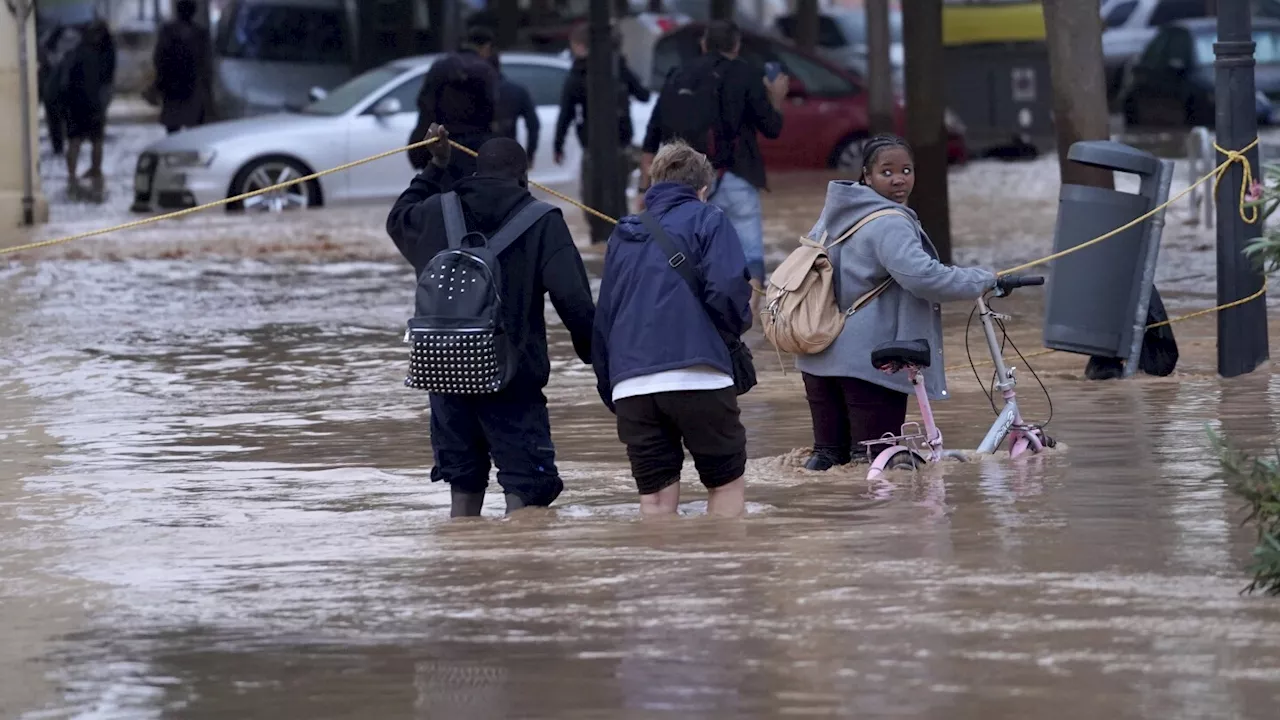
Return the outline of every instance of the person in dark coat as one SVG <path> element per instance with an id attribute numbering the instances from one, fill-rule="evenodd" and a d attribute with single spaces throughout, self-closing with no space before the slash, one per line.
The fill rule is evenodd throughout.
<path id="1" fill-rule="evenodd" d="M 581 163 L 581 198 L 586 206 L 593 207 L 600 205 L 599 184 L 594 181 L 594 169 L 589 156 L 588 131 L 587 125 L 588 105 L 587 79 L 589 26 L 582 23 L 573 29 L 570 39 L 570 47 L 575 59 L 563 87 L 559 112 L 554 139 L 554 159 L 557 165 L 563 163 L 563 149 L 569 127 L 573 125 L 582 150 Z M 630 103 L 632 96 L 640 102 L 647 102 L 651 95 L 628 66 L 623 56 L 619 52 L 617 73 L 618 83 L 616 100 L 617 106 L 620 186 L 626 188 L 635 164 L 633 158 L 634 128 L 631 116 Z M 589 213 L 585 213 L 595 243 L 608 238 L 612 228 L 611 224 Z"/>
<path id="2" fill-rule="evenodd" d="M 479 515 L 488 481 L 491 458 L 496 465 L 509 512 L 527 506 L 549 506 L 564 488 L 556 467 L 544 389 L 550 376 L 543 296 L 549 296 L 571 338 L 576 353 L 583 362 L 590 363 L 594 303 L 585 267 L 560 212 L 546 214 L 499 256 L 503 325 L 518 359 L 518 371 L 504 390 L 491 395 L 430 395 L 432 446 L 436 463 L 431 472 L 432 480 L 450 483 L 453 517 Z M 450 190 L 458 194 L 469 230 L 490 236 L 533 199 L 527 188 L 527 160 L 519 143 L 507 138 L 494 138 L 480 147 L 474 176 L 462 177 L 452 160 L 447 131 L 433 124 L 425 136 L 441 138 L 427 148 L 432 160 L 393 205 L 385 225 L 390 236 L 417 276 L 448 245 L 439 195 Z"/>
<path id="3" fill-rule="evenodd" d="M 752 325 L 750 273 L 736 232 L 722 210 L 706 202 L 716 176 L 710 160 L 681 141 L 663 146 L 652 162 L 653 185 L 644 198 L 649 213 L 688 262 L 699 281 L 700 293 L 695 292 L 670 262 L 670 256 L 640 217 L 622 219 L 609 241 L 592 338 L 593 366 L 601 399 L 616 414 L 618 437 L 625 445 L 639 493 L 642 514 L 676 514 L 679 499 L 679 479 L 687 447 L 700 478 L 709 491 L 708 514 L 739 517 L 744 511 L 746 436 L 740 417 L 731 357 L 723 336 L 741 337 Z"/>
<path id="4" fill-rule="evenodd" d="M 490 60 L 493 53 L 493 31 L 486 27 L 474 26 L 468 32 L 467 41 L 459 51 L 434 61 L 425 76 L 417 101 L 419 118 L 407 144 L 420 143 L 433 123 L 447 127 L 452 138 L 465 147 L 475 150 L 493 137 L 499 88 L 499 77 Z M 475 161 L 470 155 L 459 152 L 452 154 L 451 161 L 463 177 L 475 173 Z M 417 170 L 425 169 L 433 157 L 426 147 L 408 151 L 410 164 Z"/>
<path id="5" fill-rule="evenodd" d="M 64 151 L 66 135 L 65 124 L 65 112 L 62 106 L 63 95 L 66 87 L 69 58 L 81 39 L 79 30 L 71 26 L 58 25 L 45 34 L 38 46 L 38 85 L 40 98 L 45 110 L 45 120 L 53 153 L 60 156 Z"/>
<path id="6" fill-rule="evenodd" d="M 169 134 L 201 125 L 208 121 L 211 109 L 212 81 L 212 60 L 209 30 L 195 22 L 198 6 L 195 0 L 178 0 L 175 6 L 176 19 L 167 23 L 161 28 L 153 54 L 155 73 L 154 89 L 161 103 L 160 122 Z"/>
<path id="7" fill-rule="evenodd" d="M 78 161 L 82 143 L 87 140 L 91 143 L 91 165 L 85 176 L 99 188 L 103 181 L 102 161 L 107 109 L 110 102 L 116 67 L 116 52 L 113 38 L 105 22 L 96 20 L 87 25 L 82 40 L 67 60 L 66 82 L 61 99 L 67 139 L 66 157 L 69 184 L 75 190 L 78 186 Z"/>
<path id="8" fill-rule="evenodd" d="M 527 136 L 526 153 L 532 170 L 538 145 L 541 126 L 531 94 L 526 88 L 501 74 L 501 68 L 498 53 L 493 53 L 492 61 L 500 76 L 495 125 L 495 133 L 500 136 L 516 140 L 516 125 L 518 119 L 523 119 Z"/>

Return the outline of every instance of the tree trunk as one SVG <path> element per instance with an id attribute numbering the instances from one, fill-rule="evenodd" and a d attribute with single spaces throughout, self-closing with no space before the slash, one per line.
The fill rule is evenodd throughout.
<path id="1" fill-rule="evenodd" d="M 734 7 L 735 3 L 731 0 L 710 0 L 710 17 L 714 20 L 734 20 Z"/>
<path id="2" fill-rule="evenodd" d="M 511 48 L 516 44 L 518 34 L 520 18 L 519 0 L 498 0 L 494 3 L 498 22 L 495 31 L 495 42 L 498 48 L 504 50 Z"/>
<path id="3" fill-rule="evenodd" d="M 888 0 L 866 0 L 868 69 L 867 76 L 870 129 L 873 134 L 893 132 L 893 73 L 890 50 L 891 43 L 890 18 Z"/>
<path id="4" fill-rule="evenodd" d="M 907 136 L 915 155 L 916 182 L 910 205 L 916 210 L 923 227 L 936 247 L 943 262 L 951 263 L 951 244 L 947 168 L 947 138 L 944 121 L 946 96 L 945 68 L 942 39 L 942 0 L 912 0 L 904 11 L 903 37 L 906 60 Z"/>
<path id="5" fill-rule="evenodd" d="M 1053 107 L 1062 183 L 1112 188 L 1114 184 L 1112 172 L 1068 162 L 1067 157 L 1071 145 L 1078 141 L 1110 139 L 1110 126 L 1101 38 L 1101 20 L 1094 4 L 1077 0 L 1043 0 L 1053 91 Z"/>
<path id="6" fill-rule="evenodd" d="M 817 0 L 795 0 L 794 34 L 793 40 L 796 45 L 804 50 L 811 51 L 815 50 L 818 44 L 819 26 L 819 9 Z"/>

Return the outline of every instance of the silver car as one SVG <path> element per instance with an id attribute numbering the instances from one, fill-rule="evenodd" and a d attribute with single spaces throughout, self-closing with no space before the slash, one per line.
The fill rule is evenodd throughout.
<path id="1" fill-rule="evenodd" d="M 283 113 L 211 124 L 171 135 L 150 145 L 139 157 L 135 178 L 135 211 L 182 209 L 245 193 L 404 146 L 417 121 L 416 99 L 423 79 L 435 56 L 397 60 L 357 76 L 296 113 Z M 403 152 L 385 158 L 227 206 L 233 210 L 280 210 L 395 198 L 406 187 L 414 172 Z M 571 129 L 565 144 L 563 165 L 553 164 L 553 141 L 561 91 L 571 65 L 566 59 L 546 55 L 511 53 L 502 55 L 502 75 L 530 90 L 542 128 L 530 178 L 547 185 L 572 182 L 578 178 L 581 149 Z M 648 123 L 653 101 L 632 104 L 631 111 L 638 142 Z M 524 123 L 518 123 L 518 140 L 526 145 Z"/>

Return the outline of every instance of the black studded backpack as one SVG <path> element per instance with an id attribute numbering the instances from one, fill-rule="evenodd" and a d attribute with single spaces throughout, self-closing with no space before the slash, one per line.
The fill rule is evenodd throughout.
<path id="1" fill-rule="evenodd" d="M 404 385 L 432 393 L 451 395 L 491 394 L 502 390 L 516 373 L 518 358 L 503 324 L 499 255 L 554 207 L 538 200 L 531 201 L 489 238 L 478 232 L 468 232 L 458 195 L 452 192 L 441 195 L 441 206 L 449 248 L 434 256 L 418 277 L 415 301 L 415 317 L 408 322 L 407 340 L 412 346 L 409 372 Z"/>

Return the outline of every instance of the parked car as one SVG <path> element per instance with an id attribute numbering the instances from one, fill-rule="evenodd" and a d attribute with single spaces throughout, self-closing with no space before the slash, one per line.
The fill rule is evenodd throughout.
<path id="1" fill-rule="evenodd" d="M 1177 21 L 1207 17 L 1206 0 L 1104 0 L 1100 10 L 1104 27 L 1102 39 L 1104 58 L 1108 81 L 1109 96 L 1115 97 L 1121 87 L 1126 69 L 1148 46 L 1161 26 Z M 1280 18 L 1280 0 L 1251 0 L 1256 18 Z"/>
<path id="2" fill-rule="evenodd" d="M 436 55 L 395 61 L 358 75 L 296 113 L 282 113 L 210 124 L 168 136 L 149 146 L 139 157 L 135 178 L 135 211 L 185 208 L 247 192 L 404 146 L 417 120 L 416 98 L 424 76 Z M 250 199 L 229 209 L 279 210 L 340 203 L 395 198 L 407 185 L 413 172 L 403 152 L 355 168 Z M 581 150 L 572 132 L 566 143 L 564 165 L 553 164 L 553 140 L 561 90 L 570 67 L 568 60 L 546 55 L 508 53 L 503 55 L 503 74 L 530 90 L 542 127 L 531 179 L 550 184 L 576 180 Z M 632 116 L 639 144 L 654 104 L 632 103 Z M 518 140 L 525 142 L 524 127 L 519 123 Z"/>
<path id="3" fill-rule="evenodd" d="M 300 108 L 308 102 L 308 91 L 314 87 L 330 89 L 352 78 L 355 61 L 355 42 L 350 4 L 345 0 L 233 0 L 222 9 L 213 39 L 215 116 L 222 119 L 246 117 Z"/>
<path id="4" fill-rule="evenodd" d="M 753 33 L 743 33 L 741 58 L 763 70 L 764 62 L 778 61 L 791 79 L 789 97 L 784 110 L 785 120 L 781 136 L 773 140 L 762 138 L 760 144 L 766 167 L 770 170 L 811 169 L 834 167 L 852 174 L 861 169 L 861 145 L 869 134 L 867 98 L 862 77 L 778 39 Z M 650 85 L 657 91 L 672 69 L 695 58 L 699 54 L 704 25 L 693 23 L 681 27 L 661 37 L 654 46 Z M 948 124 L 948 155 L 951 162 L 962 162 L 968 158 L 961 125 L 951 115 Z M 899 132 L 902 127 L 902 111 L 897 107 Z"/>
<path id="5" fill-rule="evenodd" d="M 1216 20 L 1207 18 L 1179 21 L 1162 27 L 1127 74 L 1120 96 L 1121 105 L 1127 125 L 1163 127 L 1213 126 L 1215 121 L 1215 91 L 1214 44 L 1217 39 Z M 1280 20 L 1258 18 L 1254 21 L 1256 104 L 1260 124 L 1271 123 L 1273 102 L 1280 101 Z"/>
<path id="6" fill-rule="evenodd" d="M 861 10 L 837 10 L 820 15 L 817 51 L 824 58 L 839 66 L 853 71 L 862 76 L 866 76 L 868 52 L 866 12 Z M 902 17 L 900 9 L 895 7 L 890 12 L 890 59 L 894 73 L 895 84 L 901 87 L 904 64 L 904 52 L 902 40 Z M 789 14 L 778 17 L 775 23 L 776 30 L 782 37 L 795 42 L 795 15 Z"/>

